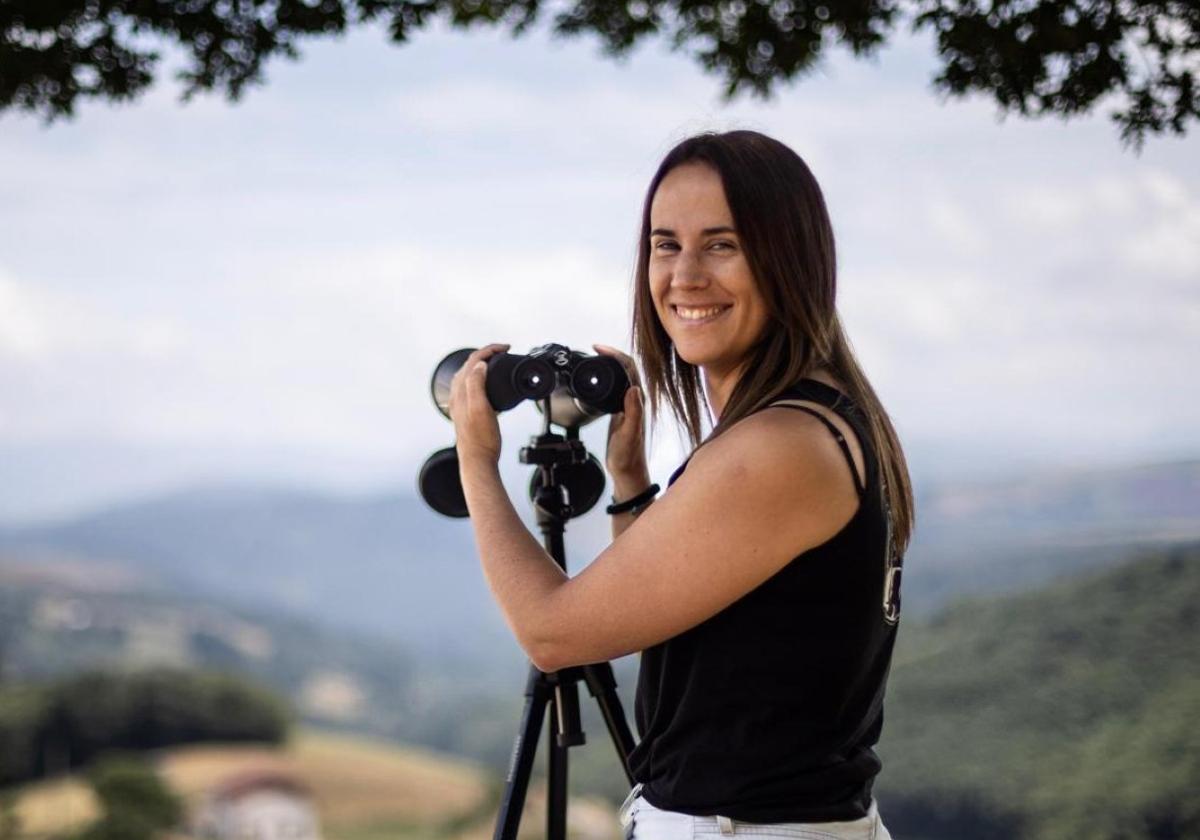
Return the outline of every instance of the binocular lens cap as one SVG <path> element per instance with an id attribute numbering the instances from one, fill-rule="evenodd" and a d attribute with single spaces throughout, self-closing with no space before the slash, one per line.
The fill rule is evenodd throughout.
<path id="1" fill-rule="evenodd" d="M 463 518 L 469 515 L 459 475 L 459 467 L 456 448 L 447 447 L 432 454 L 424 463 L 418 476 L 418 485 L 421 496 L 429 506 L 442 515 L 455 518 Z"/>

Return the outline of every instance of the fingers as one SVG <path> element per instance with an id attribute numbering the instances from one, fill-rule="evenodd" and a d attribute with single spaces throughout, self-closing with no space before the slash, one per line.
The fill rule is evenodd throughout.
<path id="1" fill-rule="evenodd" d="M 638 386 L 640 382 L 636 364 L 630 356 L 619 350 L 610 346 L 602 344 L 592 344 L 593 348 L 601 354 L 615 358 L 621 363 L 624 368 L 632 386 Z"/>
<path id="2" fill-rule="evenodd" d="M 482 387 L 482 383 L 486 380 L 486 360 L 493 356 L 507 351 L 512 345 L 507 343 L 493 343 L 473 351 L 452 378 L 450 386 L 449 410 L 453 413 L 456 403 L 464 405 L 466 397 L 462 396 L 465 382 L 467 377 L 473 376 L 479 379 L 480 385 L 471 387 Z"/>
<path id="3" fill-rule="evenodd" d="M 503 343 L 493 343 L 472 352 L 464 363 L 462 369 L 468 370 L 474 368 L 477 362 L 484 361 L 492 356 L 507 351 L 511 346 L 511 344 Z"/>
<path id="4" fill-rule="evenodd" d="M 641 429 L 642 423 L 642 409 L 640 392 L 641 388 L 631 387 L 627 391 L 624 397 L 624 402 L 621 411 L 611 415 L 610 424 L 610 436 L 620 432 L 628 427 L 635 433 Z"/>
<path id="5" fill-rule="evenodd" d="M 454 381 L 458 380 L 460 376 L 473 372 L 480 361 L 484 362 L 492 356 L 507 351 L 512 345 L 504 343 L 493 343 L 472 352 L 467 358 L 452 379 L 452 388 Z"/>
<path id="6" fill-rule="evenodd" d="M 632 358 L 621 351 L 608 345 L 600 344 L 592 344 L 593 348 L 600 352 L 601 354 L 615 357 L 624 364 L 632 364 Z"/>
<path id="7" fill-rule="evenodd" d="M 626 392 L 624 396 L 623 411 L 626 415 L 632 414 L 635 416 L 639 413 L 641 408 L 639 396 L 640 388 L 633 384 Z"/>

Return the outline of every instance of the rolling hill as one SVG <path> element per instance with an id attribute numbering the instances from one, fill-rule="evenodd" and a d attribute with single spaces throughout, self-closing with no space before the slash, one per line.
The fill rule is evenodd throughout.
<path id="1" fill-rule="evenodd" d="M 216 597 L 225 602 L 281 609 L 401 642 L 419 660 L 465 659 L 476 669 L 501 660 L 507 668 L 522 662 L 477 567 L 469 524 L 439 517 L 410 492 L 346 498 L 270 488 L 216 486 L 116 507 L 54 525 L 0 528 L 0 557 L 35 563 L 45 557 L 116 563 L 148 584 Z M 905 604 L 910 613 L 929 614 L 957 595 L 1009 591 L 1037 585 L 1060 575 L 1120 562 L 1132 549 L 1200 538 L 1200 460 L 1087 472 L 1047 472 L 1012 481 L 918 487 L 917 526 L 905 573 Z M 608 522 L 595 510 L 570 526 L 567 540 L 572 570 L 604 548 Z"/>
<path id="2" fill-rule="evenodd" d="M 877 787 L 882 812 L 897 836 L 919 840 L 946 838 L 1053 840 L 1087 837 L 1099 840 L 1181 840 L 1200 836 L 1200 673 L 1200 542 L 1150 553 L 1103 573 L 1016 596 L 961 601 L 928 622 L 903 625 L 889 686 L 886 723 L 880 751 L 886 765 Z"/>
<path id="3" fill-rule="evenodd" d="M 0 681 L 37 681 L 97 668 L 124 670 L 162 665 L 230 672 L 270 687 L 289 702 L 300 719 L 324 727 L 354 731 L 470 756 L 503 767 L 520 705 L 524 664 L 471 669 L 455 661 L 418 662 L 406 646 L 278 610 L 240 607 L 209 598 L 144 587 L 139 578 L 103 564 L 42 562 L 34 564 L 0 563 Z"/>
<path id="4" fill-rule="evenodd" d="M 906 564 L 905 609 L 890 686 L 878 794 L 893 834 L 912 840 L 979 838 L 1167 840 L 1200 837 L 1200 746 L 1194 721 L 1200 714 L 1200 541 L 1193 536 L 1200 513 L 1200 461 L 969 487 L 927 488 L 918 501 L 918 535 Z M 0 576 L 0 619 L 15 614 L 11 594 L 37 588 L 38 569 L 70 569 L 45 591 L 58 598 L 21 614 L 42 621 L 27 650 L 6 637 L 5 659 L 71 667 L 103 648 L 104 633 L 91 637 L 77 623 L 100 632 L 108 601 L 163 610 L 162 628 L 187 628 L 185 652 L 201 661 L 223 657 L 301 700 L 318 699 L 324 725 L 380 725 L 384 736 L 413 740 L 502 764 L 514 732 L 525 664 L 504 631 L 485 643 L 484 620 L 458 621 L 461 612 L 483 608 L 466 596 L 475 568 L 434 559 L 434 526 L 406 553 L 403 498 L 346 500 L 212 491 L 109 512 L 53 528 L 8 530 L 2 554 L 26 560 L 10 568 L 24 583 Z M 377 605 L 388 601 L 405 615 L 354 620 L 336 600 L 326 602 L 316 623 L 293 604 L 284 620 L 262 605 L 291 603 L 269 586 L 270 573 L 340 577 L 345 598 L 367 585 L 363 566 L 377 571 Z M 619 797 L 622 785 L 601 726 L 594 719 L 586 725 L 593 746 L 579 752 L 571 777 L 583 789 Z M 447 655 L 413 656 L 409 643 L 455 636 L 486 668 Z M 385 642 L 337 628 L 391 621 L 421 630 L 409 640 L 396 630 Z M 201 570 L 208 595 L 178 593 Z M 281 658 L 263 657 L 255 628 L 265 631 Z M 627 708 L 633 662 L 617 663 Z M 140 638 L 128 629 L 151 626 L 140 618 L 122 625 L 123 641 Z M 286 676 L 322 670 L 334 678 L 315 682 Z M 171 651 L 146 644 L 140 655 L 164 655 Z M 118 567 L 96 564 L 97 555 L 121 559 Z M 240 578 L 238 564 L 261 566 Z M 463 523 L 441 523 L 466 535 Z M 357 708 L 360 719 L 336 717 Z M 361 546 L 372 559 L 358 561 Z"/>

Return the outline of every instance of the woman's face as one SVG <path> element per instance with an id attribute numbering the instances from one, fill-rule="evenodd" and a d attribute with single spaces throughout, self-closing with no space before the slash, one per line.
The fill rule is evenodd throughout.
<path id="1" fill-rule="evenodd" d="M 751 272 L 717 171 L 705 163 L 682 164 L 669 172 L 661 182 L 651 202 L 649 278 L 651 296 L 659 318 L 681 358 L 711 374 L 724 375 L 736 370 L 769 322 L 768 309 Z"/>

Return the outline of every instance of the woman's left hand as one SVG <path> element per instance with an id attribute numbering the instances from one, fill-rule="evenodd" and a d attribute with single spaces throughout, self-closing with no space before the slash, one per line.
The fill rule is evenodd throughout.
<path id="1" fill-rule="evenodd" d="M 472 352 L 451 380 L 448 410 L 455 427 L 457 449 L 460 465 L 472 460 L 485 460 L 493 464 L 499 461 L 501 442 L 497 413 L 490 403 L 485 390 L 486 376 L 486 358 L 509 350 L 510 344 L 491 344 Z"/>

